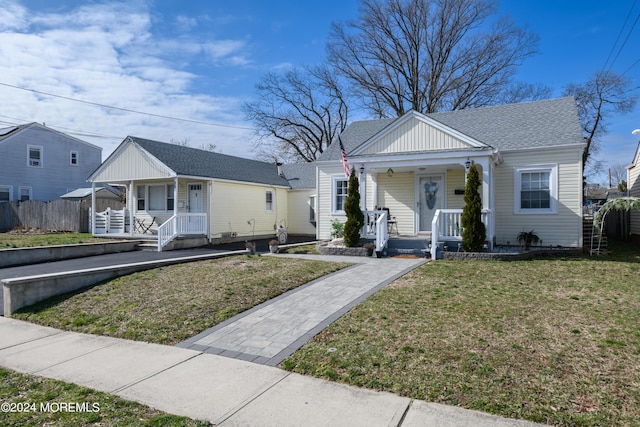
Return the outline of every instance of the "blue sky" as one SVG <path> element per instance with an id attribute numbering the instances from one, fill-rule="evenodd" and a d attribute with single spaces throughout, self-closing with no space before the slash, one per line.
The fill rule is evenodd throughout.
<path id="1" fill-rule="evenodd" d="M 251 157 L 251 124 L 245 121 L 240 106 L 254 95 L 254 85 L 265 73 L 323 61 L 330 22 L 350 20 L 357 15 L 358 0 L 325 0 L 321 2 L 245 0 L 188 1 L 166 0 L 144 1 L 0 0 L 0 126 L 37 121 L 104 147 L 105 158 L 127 134 L 165 141 L 186 139 L 191 146 L 217 144 L 218 150 L 228 154 Z M 559 97 L 567 83 L 584 81 L 604 65 L 631 7 L 635 5 L 625 30 L 629 29 L 640 12 L 640 5 L 631 0 L 598 1 L 590 0 L 502 0 L 499 11 L 510 14 L 519 25 L 526 25 L 540 36 L 539 55 L 530 59 L 520 68 L 519 80 L 550 85 Z M 609 133 L 604 139 L 599 157 L 613 163 L 629 163 L 637 145 L 637 137 L 630 132 L 640 126 L 640 107 L 625 117 L 610 118 Z M 611 69 L 623 73 L 640 83 L 640 54 L 640 21 Z M 17 89 L 11 85 L 126 109 L 222 125 L 216 126 L 172 120 L 99 107 Z M 618 48 L 627 34 L 626 30 L 618 43 Z"/>

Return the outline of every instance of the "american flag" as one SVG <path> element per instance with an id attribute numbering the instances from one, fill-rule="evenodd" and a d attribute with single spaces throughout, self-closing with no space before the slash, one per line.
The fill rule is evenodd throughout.
<path id="1" fill-rule="evenodd" d="M 346 153 L 342 142 L 340 136 L 339 138 L 339 144 L 341 152 L 341 157 L 343 165 L 344 172 L 346 177 L 349 178 L 351 173 L 350 170 L 347 159 Z"/>

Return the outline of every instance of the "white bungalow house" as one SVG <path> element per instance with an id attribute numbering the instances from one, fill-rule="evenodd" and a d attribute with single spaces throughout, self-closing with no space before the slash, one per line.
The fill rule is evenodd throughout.
<path id="1" fill-rule="evenodd" d="M 315 220 L 310 217 L 310 209 L 314 207 L 315 184 L 314 165 L 279 165 L 135 137 L 127 137 L 105 161 L 88 178 L 95 191 L 96 185 L 105 184 L 124 187 L 127 195 L 127 207 L 121 211 L 92 212 L 93 233 L 120 236 L 157 236 L 159 250 L 174 244 L 177 237 L 200 239 L 200 243 L 249 240 L 276 236 L 277 232 L 286 230 L 287 234 L 315 235 Z"/>
<path id="2" fill-rule="evenodd" d="M 374 239 L 380 251 L 386 245 L 390 231 L 406 236 L 422 236 L 431 241 L 431 254 L 435 258 L 439 242 L 461 240 L 460 218 L 464 205 L 463 195 L 467 167 L 474 161 L 482 177 L 483 220 L 487 228 L 487 245 L 516 245 L 519 232 L 534 230 L 545 246 L 582 247 L 582 154 L 584 143 L 574 98 L 562 98 L 549 100 L 422 115 L 412 110 L 398 118 L 353 122 L 341 135 L 349 165 L 354 168 L 360 179 L 361 207 L 367 214 L 366 237 Z M 347 182 L 343 169 L 339 144 L 332 144 L 317 161 L 317 237 L 324 240 L 330 237 L 332 220 L 346 221 L 343 208 L 346 196 Z"/>
<path id="3" fill-rule="evenodd" d="M 632 162 L 627 168 L 628 195 L 632 197 L 640 197 L 640 143 L 639 143 Z M 636 242 L 640 242 L 640 211 L 631 209 L 630 214 L 630 229 L 631 239 Z"/>

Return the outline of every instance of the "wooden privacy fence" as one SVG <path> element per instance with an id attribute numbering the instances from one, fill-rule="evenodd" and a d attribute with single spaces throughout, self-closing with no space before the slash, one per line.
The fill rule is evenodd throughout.
<path id="1" fill-rule="evenodd" d="M 15 228 L 28 229 L 39 229 L 51 231 L 89 232 L 89 211 L 90 203 L 83 201 L 71 201 L 62 199 L 49 202 L 36 201 L 8 202 L 0 203 L 0 232 L 10 231 Z M 97 199 L 98 210 L 105 209 L 109 204 L 111 208 L 122 208 L 123 204 L 112 200 L 103 200 Z"/>

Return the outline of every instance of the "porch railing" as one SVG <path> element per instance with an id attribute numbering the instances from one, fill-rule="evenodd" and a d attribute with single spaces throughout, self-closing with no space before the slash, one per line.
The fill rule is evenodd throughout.
<path id="1" fill-rule="evenodd" d="M 190 213 L 188 214 L 178 214 L 174 215 L 158 227 L 158 251 L 162 251 L 164 247 L 178 236 L 195 235 L 206 235 L 207 231 L 207 217 L 206 213 Z"/>
<path id="2" fill-rule="evenodd" d="M 385 248 L 389 240 L 388 229 L 388 213 L 384 210 L 368 210 L 363 211 L 365 218 L 365 224 L 361 233 L 365 239 L 375 239 L 376 251 L 380 252 Z"/>
<path id="3" fill-rule="evenodd" d="M 432 222 L 432 231 L 431 254 L 433 260 L 436 259 L 437 250 L 439 242 L 452 241 L 462 241 L 462 222 L 461 224 L 462 209 L 438 209 L 435 213 Z M 493 241 L 493 215 L 491 210 L 484 209 L 482 212 L 482 222 L 485 224 L 487 240 Z"/>

